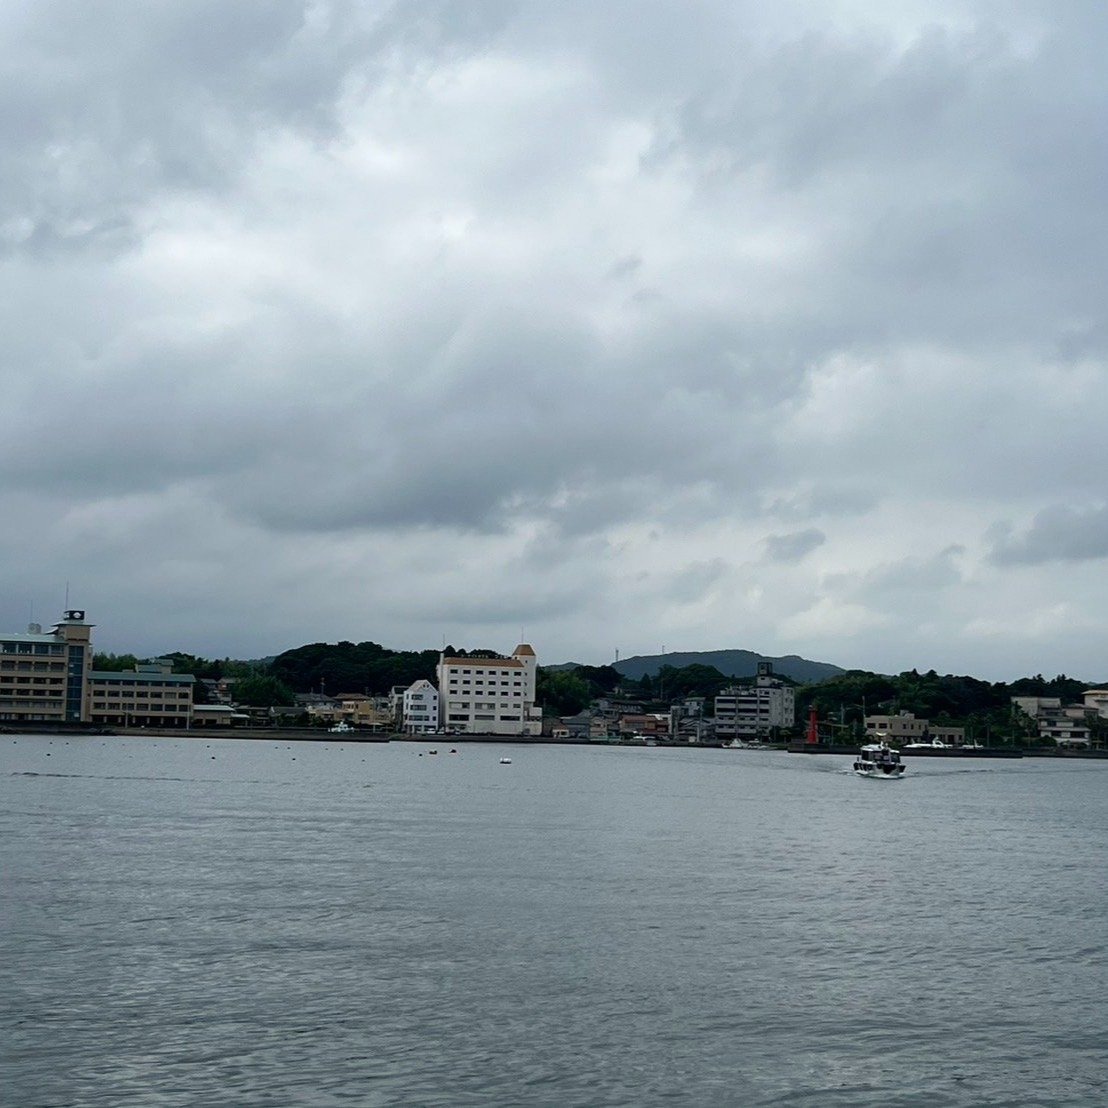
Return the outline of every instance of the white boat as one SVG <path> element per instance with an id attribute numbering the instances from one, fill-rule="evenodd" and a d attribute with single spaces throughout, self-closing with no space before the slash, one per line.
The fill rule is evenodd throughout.
<path id="1" fill-rule="evenodd" d="M 498 764 L 505 765 L 511 764 L 512 759 L 507 757 L 501 757 Z"/>
<path id="2" fill-rule="evenodd" d="M 329 728 L 329 733 L 341 733 L 339 734 L 351 733 L 355 730 L 351 725 L 344 721 L 335 724 Z"/>
<path id="3" fill-rule="evenodd" d="M 902 777 L 906 769 L 901 761 L 899 752 L 892 749 L 884 742 L 867 744 L 863 746 L 853 765 L 854 772 L 859 776 L 884 779 L 898 779 Z"/>
<path id="4" fill-rule="evenodd" d="M 918 741 L 906 744 L 903 749 L 907 750 L 932 749 L 947 749 L 949 745 L 937 738 L 926 741 Z"/>

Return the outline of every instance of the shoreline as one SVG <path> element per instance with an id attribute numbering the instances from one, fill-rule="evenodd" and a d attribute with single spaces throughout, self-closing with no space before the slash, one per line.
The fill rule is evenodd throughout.
<path id="1" fill-rule="evenodd" d="M 100 738 L 209 740 L 214 738 L 242 741 L 284 740 L 297 742 L 371 744 L 406 743 L 428 745 L 452 745 L 474 743 L 544 746 L 575 746 L 691 750 L 730 749 L 723 743 L 689 743 L 659 740 L 649 742 L 599 742 L 585 738 L 563 738 L 514 736 L 483 734 L 427 735 L 357 732 L 337 734 L 310 728 L 202 728 L 180 729 L 130 728 L 99 729 L 59 726 L 27 727 L 20 729 L 0 726 L 0 737 L 9 738 L 50 736 L 89 740 Z M 953 748 L 906 750 L 899 751 L 906 758 L 1004 759 L 1047 758 L 1078 760 L 1108 760 L 1108 749 L 1062 750 L 1043 748 L 990 747 L 970 749 Z M 857 745 L 792 743 L 765 744 L 761 749 L 795 754 L 851 756 L 857 754 Z"/>

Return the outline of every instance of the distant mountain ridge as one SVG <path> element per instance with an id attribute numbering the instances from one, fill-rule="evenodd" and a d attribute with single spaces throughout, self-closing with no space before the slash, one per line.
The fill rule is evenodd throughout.
<path id="1" fill-rule="evenodd" d="M 635 656 L 613 663 L 613 667 L 624 676 L 637 680 L 646 675 L 655 676 L 664 665 L 679 668 L 696 664 L 714 667 L 727 677 L 744 678 L 755 676 L 759 662 L 772 662 L 775 673 L 805 684 L 817 683 L 844 674 L 846 670 L 830 663 L 809 660 L 796 655 L 773 657 L 742 649 L 689 652 L 671 652 L 663 655 Z"/>

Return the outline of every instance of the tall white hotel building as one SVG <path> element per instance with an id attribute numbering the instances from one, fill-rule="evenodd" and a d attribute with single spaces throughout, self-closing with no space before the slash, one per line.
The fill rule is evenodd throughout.
<path id="1" fill-rule="evenodd" d="M 440 728 L 466 733 L 501 735 L 540 736 L 542 725 L 541 709 L 535 705 L 537 658 L 531 645 L 519 644 L 508 658 L 468 658 L 441 656 L 437 668 Z"/>

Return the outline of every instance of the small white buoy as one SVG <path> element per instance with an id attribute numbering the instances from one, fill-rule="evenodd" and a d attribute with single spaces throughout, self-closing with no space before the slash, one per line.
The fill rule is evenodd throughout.
<path id="1" fill-rule="evenodd" d="M 503 756 L 500 760 L 500 765 L 506 765 L 511 764 L 511 759 Z"/>

